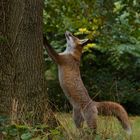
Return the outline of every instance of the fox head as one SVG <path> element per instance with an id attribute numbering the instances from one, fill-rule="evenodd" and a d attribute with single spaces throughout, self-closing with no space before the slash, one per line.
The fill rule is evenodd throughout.
<path id="1" fill-rule="evenodd" d="M 67 46 L 66 50 L 67 52 L 72 54 L 76 56 L 77 54 L 77 58 L 79 54 L 79 58 L 81 56 L 83 47 L 89 43 L 89 39 L 85 39 L 81 40 L 78 38 L 72 35 L 73 34 L 68 31 L 66 31 L 65 36 L 66 36 Z"/>

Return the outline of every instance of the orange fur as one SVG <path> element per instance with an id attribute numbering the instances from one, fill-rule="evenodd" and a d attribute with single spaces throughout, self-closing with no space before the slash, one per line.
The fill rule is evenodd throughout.
<path id="1" fill-rule="evenodd" d="M 113 115 L 118 118 L 118 119 L 121 123 L 123 128 L 130 134 L 131 132 L 131 127 L 129 122 L 127 113 L 123 107 L 117 103 L 113 102 L 98 102 L 92 101 L 88 94 L 88 92 L 84 85 L 82 80 L 81 78 L 79 66 L 80 66 L 80 61 L 82 53 L 83 46 L 87 44 L 89 40 L 82 40 L 82 41 L 74 36 L 69 32 L 66 32 L 67 47 L 66 50 L 62 53 L 57 54 L 47 42 L 48 41 L 44 40 L 44 45 L 47 50 L 50 57 L 57 63 L 58 67 L 59 79 L 60 85 L 72 106 L 73 106 L 73 118 L 77 127 L 78 128 L 82 126 L 84 119 L 87 123 L 88 127 L 94 129 L 96 132 L 97 122 L 97 116 L 99 112 L 99 114 L 108 115 Z"/>

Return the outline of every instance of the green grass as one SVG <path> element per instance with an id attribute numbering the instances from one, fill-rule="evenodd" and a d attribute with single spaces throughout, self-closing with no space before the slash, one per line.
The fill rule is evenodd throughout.
<path id="1" fill-rule="evenodd" d="M 96 135 L 90 132 L 92 131 L 87 127 L 85 123 L 84 126 L 80 131 L 76 128 L 74 123 L 73 122 L 72 115 L 67 113 L 60 113 L 60 112 L 54 114 L 56 118 L 59 122 L 58 126 L 53 128 L 48 126 L 47 124 L 43 124 L 32 126 L 33 125 L 23 124 L 7 124 L 8 118 L 2 117 L 0 117 L 0 125 L 1 123 L 0 130 L 0 140 L 49 140 L 140 140 L 140 116 L 134 117 L 130 117 L 131 124 L 132 126 L 132 130 L 133 132 L 131 137 L 128 136 L 122 128 L 118 120 L 113 117 L 106 117 L 100 116 L 99 115 L 97 125 L 98 123 L 97 133 Z"/>
<path id="2" fill-rule="evenodd" d="M 79 131 L 80 130 L 77 130 L 74 124 L 71 116 L 72 116 L 71 114 L 59 113 L 57 114 L 56 115 L 57 120 L 58 119 L 60 123 L 63 128 L 63 131 L 65 136 L 65 140 L 93 140 L 93 137 L 95 137 L 95 140 L 140 140 L 140 117 L 130 117 L 130 119 L 132 127 L 132 132 L 133 130 L 131 137 L 127 135 L 123 129 L 118 121 L 113 117 L 105 117 L 99 116 L 98 120 L 98 124 L 97 135 L 95 136 L 92 135 L 94 134 L 90 134 L 89 130 L 86 125 L 85 123 L 84 126 L 84 127 L 81 134 Z"/>

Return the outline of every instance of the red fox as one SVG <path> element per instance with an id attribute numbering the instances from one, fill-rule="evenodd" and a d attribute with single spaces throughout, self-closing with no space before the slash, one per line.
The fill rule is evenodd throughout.
<path id="1" fill-rule="evenodd" d="M 47 41 L 45 37 L 44 38 L 43 43 L 44 41 L 44 46 L 47 50 L 48 54 L 54 61 L 58 66 L 58 72 L 60 85 L 62 89 L 69 101 L 73 108 L 73 117 L 76 127 L 78 128 L 82 127 L 82 125 L 84 121 L 85 120 L 89 128 L 94 129 L 96 133 L 97 123 L 97 118 L 98 114 L 109 115 L 114 115 L 120 122 L 122 126 L 126 131 L 129 134 L 131 134 L 131 128 L 127 113 L 123 107 L 119 104 L 114 102 L 107 101 L 103 102 L 97 102 L 92 100 L 88 94 L 88 92 L 84 85 L 82 80 L 81 78 L 79 66 L 80 66 L 80 60 L 82 53 L 82 51 L 83 47 L 90 41 L 87 39 L 81 40 L 71 34 L 70 32 L 66 31 L 65 36 L 66 36 L 67 44 L 66 50 L 63 52 L 58 54 L 51 46 Z"/>

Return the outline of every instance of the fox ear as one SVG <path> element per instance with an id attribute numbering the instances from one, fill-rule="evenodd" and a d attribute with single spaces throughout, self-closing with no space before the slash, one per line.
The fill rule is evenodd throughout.
<path id="1" fill-rule="evenodd" d="M 81 41 L 81 43 L 82 47 L 88 44 L 90 41 L 89 39 L 84 39 L 79 41 Z"/>

